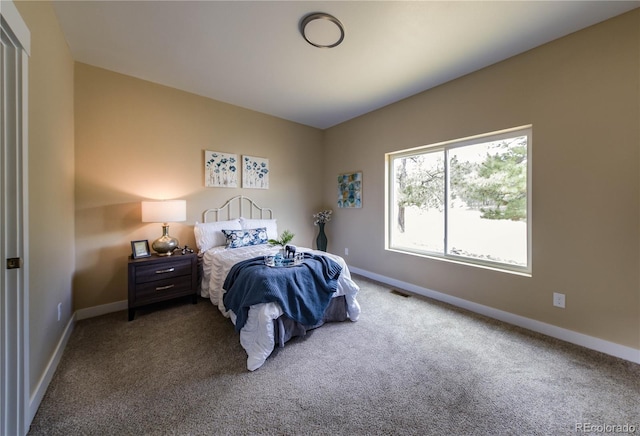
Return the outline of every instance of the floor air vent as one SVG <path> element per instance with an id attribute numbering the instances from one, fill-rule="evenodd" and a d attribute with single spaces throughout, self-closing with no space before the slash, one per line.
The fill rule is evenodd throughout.
<path id="1" fill-rule="evenodd" d="M 407 298 L 411 296 L 410 295 L 404 292 L 393 289 L 393 290 L 389 291 L 393 294 L 403 297 Z"/>

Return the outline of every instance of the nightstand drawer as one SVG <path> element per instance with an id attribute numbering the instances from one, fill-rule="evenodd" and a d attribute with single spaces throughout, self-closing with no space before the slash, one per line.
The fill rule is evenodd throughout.
<path id="1" fill-rule="evenodd" d="M 192 264 L 191 259 L 180 259 L 167 264 L 157 263 L 153 265 L 138 266 L 135 271 L 135 283 L 140 284 L 160 280 L 164 280 L 172 278 L 191 274 Z"/>
<path id="2" fill-rule="evenodd" d="M 135 295 L 135 303 L 147 302 L 151 302 L 155 300 L 163 300 L 174 295 L 184 295 L 184 293 L 190 291 L 192 288 L 191 276 L 182 276 L 184 277 L 171 278 L 144 283 L 137 285 Z"/>

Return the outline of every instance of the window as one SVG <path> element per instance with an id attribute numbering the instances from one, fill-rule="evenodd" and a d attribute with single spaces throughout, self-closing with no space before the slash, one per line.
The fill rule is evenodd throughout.
<path id="1" fill-rule="evenodd" d="M 527 126 L 387 154 L 387 190 L 386 249 L 498 268 L 504 270 L 526 273 L 531 273 L 531 233 L 530 229 L 531 191 L 531 127 Z"/>

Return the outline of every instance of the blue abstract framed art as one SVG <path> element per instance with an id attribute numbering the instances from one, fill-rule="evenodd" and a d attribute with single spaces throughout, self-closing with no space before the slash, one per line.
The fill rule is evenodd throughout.
<path id="1" fill-rule="evenodd" d="M 356 172 L 354 173 L 347 173 L 338 175 L 338 208 L 362 208 L 362 172 Z"/>

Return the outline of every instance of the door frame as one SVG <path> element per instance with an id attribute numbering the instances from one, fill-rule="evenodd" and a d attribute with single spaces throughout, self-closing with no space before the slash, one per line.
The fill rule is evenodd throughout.
<path id="1" fill-rule="evenodd" d="M 30 52 L 30 32 L 14 4 L 12 0 L 2 0 L 2 11 L 0 11 L 0 24 L 2 33 L 8 36 L 8 44 L 16 49 L 11 64 L 15 74 L 6 75 L 4 57 L 2 61 L 2 105 L 7 111 L 11 110 L 12 126 L 4 126 L 5 120 L 1 120 L 4 127 L 11 127 L 11 133 L 6 128 L 0 149 L 3 154 L 11 146 L 11 156 L 15 158 L 15 162 L 6 163 L 11 170 L 12 189 L 4 185 L 0 193 L 2 206 L 9 202 L 8 197 L 14 196 L 10 204 L 15 207 L 15 228 L 0 230 L 0 236 L 2 247 L 2 285 L 0 289 L 0 323 L 7 328 L 0 339 L 0 384 L 2 388 L 0 403 L 0 434 L 27 434 L 30 423 L 28 418 L 29 398 L 29 302 L 28 173 L 28 59 Z M 16 274 L 17 290 L 6 289 L 8 264 L 5 257 L 15 257 L 22 258 L 20 268 L 11 272 Z M 15 238 L 12 244 L 17 252 L 5 253 L 9 235 Z M 12 99 L 7 98 L 6 91 L 15 91 Z M 8 84 L 12 76 L 15 80 Z"/>

